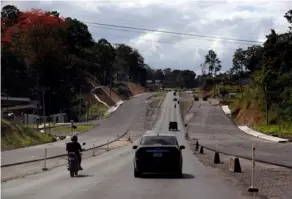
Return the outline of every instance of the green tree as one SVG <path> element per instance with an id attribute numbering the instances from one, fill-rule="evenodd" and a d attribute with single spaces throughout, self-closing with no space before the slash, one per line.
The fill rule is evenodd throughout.
<path id="1" fill-rule="evenodd" d="M 208 75 L 213 78 L 214 94 L 215 95 L 216 86 L 214 77 L 215 78 L 217 73 L 221 70 L 222 66 L 221 67 L 221 62 L 217 56 L 217 55 L 214 50 L 209 50 L 207 55 L 205 57 L 205 61 L 204 63 L 208 69 Z"/>
<path id="2" fill-rule="evenodd" d="M 244 64 L 246 64 L 245 51 L 241 48 L 240 48 L 236 50 L 233 56 L 233 69 L 236 73 L 238 76 L 238 84 L 239 82 L 241 93 L 242 91 L 242 79 L 244 71 L 246 65 Z"/>
<path id="3" fill-rule="evenodd" d="M 18 21 L 18 17 L 21 12 L 20 13 L 19 9 L 12 5 L 7 5 L 3 7 L 1 11 L 1 25 L 2 31 L 1 29 L 2 35 L 6 28 L 7 28 L 17 23 Z"/>
<path id="4" fill-rule="evenodd" d="M 221 70 L 222 66 L 221 67 L 221 62 L 217 56 L 217 55 L 214 50 L 209 50 L 207 55 L 205 57 L 205 63 L 204 63 L 208 69 L 209 72 L 209 76 L 213 77 L 216 76 L 217 73 Z"/>

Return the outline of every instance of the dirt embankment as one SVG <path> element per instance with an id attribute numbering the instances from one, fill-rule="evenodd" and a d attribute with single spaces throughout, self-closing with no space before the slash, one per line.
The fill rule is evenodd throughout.
<path id="1" fill-rule="evenodd" d="M 244 103 L 240 105 L 235 109 L 233 111 L 233 116 L 239 124 L 252 126 L 261 123 L 265 119 L 264 115 L 263 115 L 259 106 L 253 105 L 246 103 Z"/>
<path id="2" fill-rule="evenodd" d="M 130 82 L 128 83 L 127 84 L 127 85 L 132 95 L 133 96 L 147 92 L 146 91 L 146 89 L 140 85 Z"/>
<path id="3" fill-rule="evenodd" d="M 88 74 L 87 80 L 90 92 L 91 91 L 93 91 L 93 95 L 94 93 L 99 99 L 103 101 L 110 106 L 113 106 L 120 101 L 128 99 L 128 97 L 144 93 L 146 92 L 145 88 L 138 84 L 130 82 L 126 83 L 124 83 L 127 90 L 129 91 L 127 95 L 119 95 L 115 88 L 110 89 L 108 86 L 102 86 L 100 82 L 95 78 L 91 76 Z M 96 98 L 91 94 L 89 94 L 93 96 L 88 96 L 88 94 L 85 94 L 85 97 L 91 101 L 92 101 L 97 103 L 98 102 Z M 126 96 L 129 94 L 131 96 Z"/>

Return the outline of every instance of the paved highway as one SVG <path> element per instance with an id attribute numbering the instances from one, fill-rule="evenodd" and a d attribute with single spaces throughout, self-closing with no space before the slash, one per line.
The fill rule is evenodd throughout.
<path id="1" fill-rule="evenodd" d="M 153 176 L 142 178 L 133 178 L 133 157 L 134 153 L 130 145 L 84 161 L 83 166 L 85 170 L 80 173 L 80 177 L 73 178 L 69 177 L 69 174 L 65 167 L 60 167 L 50 171 L 16 180 L 12 180 L 2 184 L 2 199 L 52 199 L 78 199 L 82 198 L 91 199 L 166 199 L 192 199 L 196 198 L 205 199 L 244 199 L 236 190 L 233 185 L 221 180 L 216 172 L 203 166 L 192 153 L 183 138 L 184 131 L 180 116 L 179 108 L 174 109 L 173 104 L 172 93 L 168 93 L 162 106 L 163 108 L 161 118 L 155 128 L 168 133 L 168 122 L 173 119 L 177 119 L 181 132 L 175 132 L 181 143 L 186 145 L 186 150 L 183 151 L 184 163 L 183 169 L 184 177 L 180 179 L 174 178 L 166 178 Z"/>
<path id="2" fill-rule="evenodd" d="M 255 144 L 256 148 L 256 158 L 259 160 L 271 163 L 283 165 L 290 167 L 292 167 L 292 143 L 277 143 L 268 141 L 251 136 L 242 131 L 231 121 L 229 117 L 225 115 L 220 106 L 214 106 L 210 104 L 203 102 L 195 102 L 194 106 L 190 112 L 194 114 L 194 117 L 190 120 L 189 125 L 189 137 L 199 139 L 199 143 L 205 146 L 219 151 L 244 157 L 251 157 L 252 148 L 252 144 Z M 203 103 L 203 105 L 199 106 L 200 103 Z"/>
<path id="3" fill-rule="evenodd" d="M 138 120 L 144 117 L 146 112 L 147 104 L 142 101 L 154 94 L 147 94 L 141 95 L 124 102 L 124 104 L 108 118 L 97 121 L 100 125 L 79 136 L 79 139 L 82 143 L 84 140 L 87 144 L 86 147 L 92 147 L 94 143 L 95 146 L 106 143 L 108 140 L 112 140 L 119 135 L 123 134 L 126 131 Z M 64 140 L 52 143 L 40 145 L 24 148 L 12 150 L 2 152 L 1 160 L 3 165 L 15 163 L 30 160 L 39 159 L 44 157 L 44 151 L 46 147 L 48 151 L 48 156 L 52 156 L 59 155 L 65 153 L 65 140 Z"/>

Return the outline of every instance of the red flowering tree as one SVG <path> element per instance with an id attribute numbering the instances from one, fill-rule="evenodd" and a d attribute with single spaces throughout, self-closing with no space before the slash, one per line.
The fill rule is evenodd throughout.
<path id="1" fill-rule="evenodd" d="M 34 9 L 27 12 L 23 12 L 18 15 L 17 23 L 13 24 L 12 26 L 8 27 L 2 35 L 2 45 L 6 46 L 14 53 L 23 58 L 27 67 L 31 67 L 37 71 L 39 71 L 39 68 L 45 60 L 47 55 L 55 54 L 61 54 L 63 47 L 64 47 L 65 35 L 67 27 L 64 19 L 50 14 L 41 10 Z"/>

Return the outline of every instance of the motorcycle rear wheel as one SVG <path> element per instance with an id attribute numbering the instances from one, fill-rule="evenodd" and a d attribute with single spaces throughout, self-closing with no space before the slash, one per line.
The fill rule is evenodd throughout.
<path id="1" fill-rule="evenodd" d="M 74 171 L 70 171 L 70 176 L 73 177 L 74 177 Z"/>

